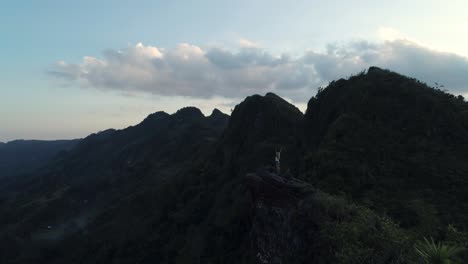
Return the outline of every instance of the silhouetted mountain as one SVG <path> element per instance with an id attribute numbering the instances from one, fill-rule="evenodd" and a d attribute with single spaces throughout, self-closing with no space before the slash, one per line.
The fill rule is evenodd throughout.
<path id="1" fill-rule="evenodd" d="M 127 200 L 152 187 L 183 170 L 190 165 L 195 164 L 204 156 L 217 141 L 227 121 L 227 116 L 220 113 L 215 118 L 203 116 L 199 110 L 191 107 L 182 109 L 172 115 L 161 112 L 150 115 L 138 125 L 122 130 L 108 130 L 89 136 L 81 141 L 72 151 L 62 154 L 59 159 L 40 171 L 17 179 L 6 179 L 2 182 L 0 199 L 2 206 L 0 210 L 2 215 L 1 226 L 9 228 L 1 233 L 8 238 L 14 239 L 11 248 L 4 248 L 0 255 L 10 257 L 20 263 L 26 262 L 32 259 L 48 257 L 42 254 L 49 244 L 53 245 L 69 236 L 81 234 L 99 223 L 98 219 L 106 216 L 105 212 L 119 205 L 124 206 Z M 121 219 L 114 219 L 104 226 L 121 225 L 123 229 L 129 224 Z M 61 255 L 56 258 L 67 258 L 73 256 Z M 82 243 L 81 247 L 88 246 Z M 17 221 L 20 216 L 21 222 Z"/>
<path id="2" fill-rule="evenodd" d="M 272 93 L 249 96 L 235 108 L 230 118 L 216 109 L 207 118 L 196 108 L 186 107 L 171 115 L 160 111 L 150 115 L 138 125 L 121 130 L 108 130 L 86 137 L 71 151 L 63 153 L 46 167 L 21 177 L 0 179 L 0 240 L 5 245 L 0 248 L 1 263 L 380 263 L 413 263 L 416 259 L 414 243 L 426 236 L 450 243 L 468 246 L 467 218 L 468 194 L 467 162 L 468 106 L 463 99 L 429 87 L 417 81 L 395 73 L 373 67 L 365 73 L 333 82 L 309 101 L 305 116 L 297 108 Z M 274 154 L 281 149 L 281 176 L 273 172 Z"/>
<path id="3" fill-rule="evenodd" d="M 427 235 L 439 236 L 449 223 L 463 229 L 468 228 L 468 176 L 468 104 L 463 99 L 429 87 L 416 80 L 374 67 L 369 69 L 368 73 L 333 82 L 309 101 L 305 119 L 307 147 L 306 170 L 304 177 L 322 190 L 333 193 L 343 193 L 381 213 L 390 215 L 405 228 L 414 228 Z"/>
<path id="4" fill-rule="evenodd" d="M 52 141 L 30 140 L 16 140 L 5 143 L 0 143 L 0 177 L 10 176 L 27 173 L 39 168 L 49 162 L 61 151 L 67 151 L 73 148 L 80 140 L 60 140 Z"/>
<path id="5" fill-rule="evenodd" d="M 242 103 L 236 106 L 233 112 L 228 126 L 224 133 L 222 141 L 224 156 L 224 162 L 231 167 L 244 173 L 248 170 L 255 170 L 261 164 L 273 164 L 272 156 L 276 149 L 284 148 L 284 167 L 294 169 L 296 164 L 292 164 L 297 151 L 298 143 L 297 133 L 300 129 L 303 115 L 298 109 L 273 93 L 269 93 L 264 96 L 255 95 L 247 97 Z"/>

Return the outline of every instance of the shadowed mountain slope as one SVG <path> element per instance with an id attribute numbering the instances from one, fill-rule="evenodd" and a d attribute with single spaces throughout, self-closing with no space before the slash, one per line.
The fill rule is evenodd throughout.
<path id="1" fill-rule="evenodd" d="M 388 71 L 379 69 L 374 67 L 364 74 L 333 82 L 310 100 L 305 118 L 307 149 L 305 164 L 307 168 L 304 177 L 324 191 L 344 194 L 355 200 L 365 204 L 378 211 L 390 215 L 406 228 L 416 228 L 427 235 L 436 235 L 444 225 L 451 224 L 466 229 L 468 204 L 468 105 L 463 99 L 429 87 L 419 81 Z"/>
<path id="2" fill-rule="evenodd" d="M 31 140 L 16 140 L 5 143 L 0 143 L 0 177 L 11 176 L 28 173 L 33 171 L 45 165 L 53 159 L 58 153 L 72 149 L 80 140 L 59 140 L 53 141 Z"/>
<path id="3" fill-rule="evenodd" d="M 215 109 L 210 117 L 204 117 L 197 108 L 185 108 L 172 115 L 160 112 L 151 115 L 138 125 L 122 130 L 109 130 L 87 137 L 71 151 L 61 155 L 44 169 L 17 179 L 0 179 L 0 239 L 7 245 L 0 248 L 0 255 L 4 263 L 377 263 L 408 263 L 416 259 L 413 247 L 415 241 L 427 235 L 451 243 L 468 245 L 467 220 L 467 103 L 463 100 L 401 75 L 373 67 L 366 72 L 345 80 L 339 80 L 322 89 L 310 101 L 305 115 L 286 101 L 274 94 L 249 96 L 235 108 L 230 118 Z M 275 151 L 281 149 L 281 175 L 272 174 Z"/>
<path id="4" fill-rule="evenodd" d="M 273 157 L 275 150 L 283 149 L 285 158 L 283 162 L 285 169 L 297 169 L 297 157 L 300 141 L 297 135 L 301 130 L 303 115 L 297 108 L 276 95 L 272 93 L 268 93 L 264 96 L 254 95 L 246 98 L 241 104 L 237 105 L 232 114 L 229 124 L 224 133 L 222 141 L 222 146 L 224 153 L 224 162 L 244 173 L 247 170 L 255 170 L 261 164 L 269 164 L 273 165 Z"/>
<path id="5" fill-rule="evenodd" d="M 216 143 L 228 120 L 228 116 L 216 111 L 212 116 L 205 117 L 197 108 L 186 107 L 171 115 L 161 112 L 150 115 L 138 125 L 122 130 L 109 130 L 94 134 L 84 139 L 71 151 L 63 154 L 52 163 L 37 172 L 14 179 L 6 179 L 1 183 L 0 210 L 2 215 L 0 232 L 6 240 L 13 239 L 8 247 L 3 247 L 2 255 L 22 263 L 38 258 L 45 262 L 49 262 L 48 255 L 43 253 L 49 248 L 56 248 L 59 242 L 68 239 L 72 236 L 86 233 L 107 210 L 124 205 L 125 201 L 170 176 L 176 175 L 190 165 L 197 163 Z M 117 223 L 124 228 L 128 223 L 123 219 L 117 219 Z M 84 240 L 80 240 L 80 246 L 85 246 Z"/>

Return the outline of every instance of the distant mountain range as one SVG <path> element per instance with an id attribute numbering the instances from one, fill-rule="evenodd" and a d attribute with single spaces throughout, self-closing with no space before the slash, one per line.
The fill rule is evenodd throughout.
<path id="1" fill-rule="evenodd" d="M 457 97 L 396 73 L 374 67 L 367 71 L 352 77 L 335 81 L 311 98 L 305 114 L 275 94 L 249 96 L 234 108 L 231 117 L 216 110 L 209 116 L 205 116 L 195 107 L 186 107 L 171 115 L 163 112 L 151 114 L 139 124 L 122 130 L 107 130 L 73 142 L 44 164 L 33 171 L 12 177 L 0 177 L 0 263 L 380 263 L 418 263 L 420 257 L 413 246 L 425 237 L 464 247 L 468 246 L 468 105 L 462 97 Z M 275 152 L 281 150 L 281 174 L 276 174 L 274 168 Z M 454 256 L 454 261 L 468 262 L 466 251 Z"/>
<path id="2" fill-rule="evenodd" d="M 31 140 L 16 140 L 6 143 L 0 142 L 0 177 L 10 176 L 32 172 L 34 170 L 39 168 L 49 162 L 61 151 L 67 151 L 73 148 L 80 140 L 57 140 L 53 141 Z"/>

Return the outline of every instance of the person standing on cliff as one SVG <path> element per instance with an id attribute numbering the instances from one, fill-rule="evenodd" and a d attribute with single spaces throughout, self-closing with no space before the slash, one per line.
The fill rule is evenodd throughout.
<path id="1" fill-rule="evenodd" d="M 282 149 L 281 147 L 280 150 L 275 149 L 275 161 L 277 174 L 280 175 L 280 157 Z"/>

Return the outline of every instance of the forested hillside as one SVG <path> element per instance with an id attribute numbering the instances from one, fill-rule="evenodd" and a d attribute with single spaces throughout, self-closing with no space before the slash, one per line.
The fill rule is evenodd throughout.
<path id="1" fill-rule="evenodd" d="M 52 141 L 30 140 L 16 140 L 5 143 L 0 143 L 0 177 L 11 176 L 28 173 L 45 165 L 49 162 L 61 152 L 67 151 L 73 148 L 80 140 L 58 140 Z"/>
<path id="2" fill-rule="evenodd" d="M 122 130 L 110 130 L 88 136 L 69 151 L 63 153 L 43 168 L 22 176 L 0 179 L 0 260 L 4 263 L 344 263 L 418 263 L 423 260 L 414 247 L 425 238 L 462 248 L 468 246 L 468 105 L 463 99 L 430 87 L 416 80 L 385 70 L 373 67 L 367 71 L 352 77 L 332 82 L 310 99 L 306 113 L 302 113 L 294 106 L 273 93 L 250 96 L 236 106 L 230 117 L 215 109 L 209 117 L 192 107 L 184 108 L 172 115 L 162 112 L 151 114 L 141 124 Z M 275 153 L 281 149 L 281 174 L 273 170 Z M 466 252 L 460 252 L 451 259 L 463 263 L 468 260 Z"/>

